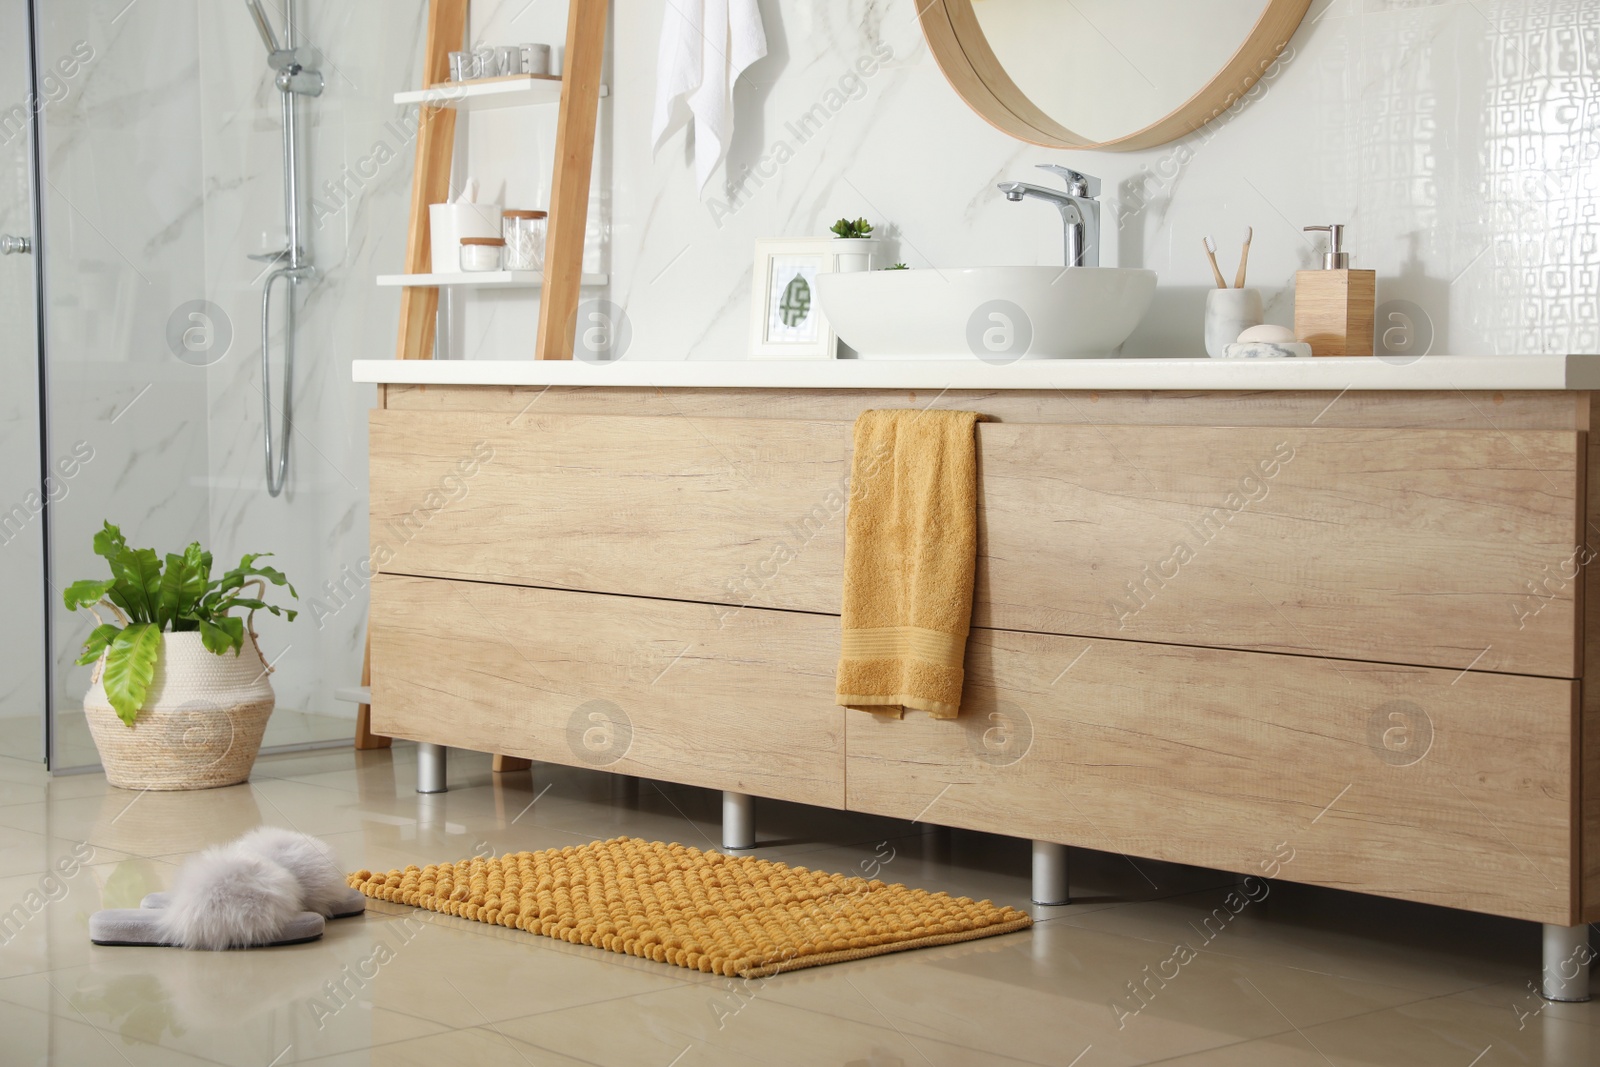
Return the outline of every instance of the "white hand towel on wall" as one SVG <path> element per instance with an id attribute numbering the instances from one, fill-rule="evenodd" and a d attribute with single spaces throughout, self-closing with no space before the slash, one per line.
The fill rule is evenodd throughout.
<path id="1" fill-rule="evenodd" d="M 652 128 L 653 148 L 657 151 L 666 138 L 693 120 L 695 161 L 699 189 L 703 189 L 730 146 L 733 133 L 732 87 L 741 73 L 768 53 L 763 24 L 756 0 L 667 0 L 658 59 L 658 82 L 655 115 Z"/>

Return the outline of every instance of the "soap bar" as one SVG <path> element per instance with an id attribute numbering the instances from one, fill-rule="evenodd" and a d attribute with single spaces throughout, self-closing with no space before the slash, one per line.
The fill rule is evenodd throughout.
<path id="1" fill-rule="evenodd" d="M 1237 342 L 1226 346 L 1224 359 L 1267 359 L 1290 358 L 1310 358 L 1313 354 L 1311 345 L 1292 341 L 1283 343 L 1249 342 Z"/>
<path id="2" fill-rule="evenodd" d="M 1286 327 L 1270 324 L 1264 324 L 1251 327 L 1240 333 L 1236 339 L 1240 343 L 1262 342 L 1276 344 L 1295 341 L 1294 331 Z"/>

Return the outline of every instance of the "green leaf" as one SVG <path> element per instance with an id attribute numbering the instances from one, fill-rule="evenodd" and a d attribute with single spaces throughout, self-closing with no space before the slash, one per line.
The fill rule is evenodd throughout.
<path id="1" fill-rule="evenodd" d="M 261 600 L 249 597 L 229 596 L 217 602 L 216 607 L 219 613 L 230 611 L 235 608 L 243 608 L 249 610 L 265 610 L 270 609 L 270 605 Z"/>
<path id="2" fill-rule="evenodd" d="M 177 616 L 182 587 L 188 572 L 182 557 L 169 552 L 165 558 L 165 567 L 157 590 L 156 605 L 156 621 L 164 630 L 173 617 Z"/>
<path id="3" fill-rule="evenodd" d="M 185 560 L 201 577 L 204 583 L 202 593 L 210 590 L 212 586 L 210 577 L 213 564 L 213 558 L 212 553 L 202 550 L 198 542 L 194 542 L 184 552 Z"/>
<path id="4" fill-rule="evenodd" d="M 70 611 L 95 604 L 105 597 L 116 584 L 117 578 L 102 580 L 82 580 L 72 583 L 64 592 L 63 597 L 66 606 Z"/>
<path id="5" fill-rule="evenodd" d="M 214 604 L 222 599 L 223 595 L 239 588 L 250 579 L 254 571 L 253 562 L 264 554 L 245 554 L 242 558 L 239 566 L 226 572 L 219 578 L 208 584 L 208 592 L 203 601 L 208 604 Z"/>
<path id="6" fill-rule="evenodd" d="M 236 597 L 230 597 L 213 605 L 211 611 L 214 616 L 223 617 L 236 608 L 240 608 L 250 611 L 264 610 L 276 616 L 284 618 L 288 621 L 293 621 L 299 613 L 293 609 L 282 608 L 257 599 Z"/>
<path id="7" fill-rule="evenodd" d="M 161 644 L 161 631 L 155 624 L 136 623 L 116 634 L 108 649 L 103 676 L 104 686 L 110 703 L 124 722 L 131 727 L 145 701 L 154 673 Z"/>
<path id="8" fill-rule="evenodd" d="M 130 601 L 119 583 L 108 591 L 107 598 L 122 611 L 124 615 L 132 619 L 137 613 L 137 609 L 134 603 Z"/>
<path id="9" fill-rule="evenodd" d="M 161 579 L 161 561 L 153 549 L 126 549 L 109 558 L 111 568 L 118 581 L 112 592 L 121 594 L 129 606 L 131 621 L 141 623 L 156 622 L 158 618 L 157 604 Z"/>
<path id="10" fill-rule="evenodd" d="M 85 641 L 82 653 L 76 662 L 80 665 L 89 665 L 94 663 L 122 629 L 119 625 L 107 623 L 96 627 Z"/>
<path id="11" fill-rule="evenodd" d="M 242 648 L 244 633 L 244 620 L 223 617 L 213 621 L 203 619 L 199 621 L 199 629 L 203 643 L 207 650 L 219 656 L 231 649 L 237 654 Z"/>
<path id="12" fill-rule="evenodd" d="M 95 553 L 109 560 L 127 550 L 126 542 L 119 528 L 106 521 L 101 532 L 96 533 L 93 539 L 93 549 Z"/>
<path id="13" fill-rule="evenodd" d="M 209 574 L 200 570 L 201 556 L 198 543 L 192 543 L 183 555 L 168 554 L 165 561 L 166 567 L 160 582 L 157 603 L 157 622 L 165 628 L 177 618 L 189 613 L 207 589 Z"/>
<path id="14" fill-rule="evenodd" d="M 841 218 L 830 227 L 830 231 L 841 238 L 869 238 L 874 226 L 864 218 L 853 220 Z"/>
<path id="15" fill-rule="evenodd" d="M 273 585 L 286 587 L 291 596 L 298 600 L 298 593 L 281 572 L 269 566 L 256 566 L 255 561 L 271 555 L 270 553 L 251 553 L 243 556 L 239 566 L 227 572 L 208 586 L 208 592 L 202 599 L 197 615 L 220 616 L 237 606 L 271 610 L 263 601 L 235 596 L 236 591 L 258 577 Z"/>

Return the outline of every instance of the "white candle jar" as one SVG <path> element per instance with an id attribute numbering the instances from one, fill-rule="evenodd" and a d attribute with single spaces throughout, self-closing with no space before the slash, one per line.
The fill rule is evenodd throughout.
<path id="1" fill-rule="evenodd" d="M 504 238 L 486 237 L 469 237 L 461 239 L 460 265 L 463 272 L 483 272 L 500 270 L 505 243 Z"/>

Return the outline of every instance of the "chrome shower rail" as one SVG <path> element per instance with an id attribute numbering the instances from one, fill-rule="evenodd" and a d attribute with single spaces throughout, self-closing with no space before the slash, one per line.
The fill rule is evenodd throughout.
<path id="1" fill-rule="evenodd" d="M 286 264 L 269 272 L 263 282 L 261 315 L 263 428 L 268 495 L 279 496 L 286 482 L 290 449 L 296 321 L 295 289 L 300 282 L 312 280 L 316 274 L 300 241 L 301 209 L 297 96 L 319 96 L 323 88 L 322 74 L 308 65 L 312 59 L 309 51 L 299 47 L 295 13 L 295 0 L 285 0 L 284 40 L 279 41 L 259 0 L 244 0 L 269 54 L 269 64 L 277 71 L 274 82 L 280 93 L 283 137 L 283 186 L 287 247 L 281 252 L 251 258 Z M 270 340 L 270 318 L 274 284 L 282 279 L 287 287 L 284 320 L 284 363 L 280 431 L 274 448 Z"/>

